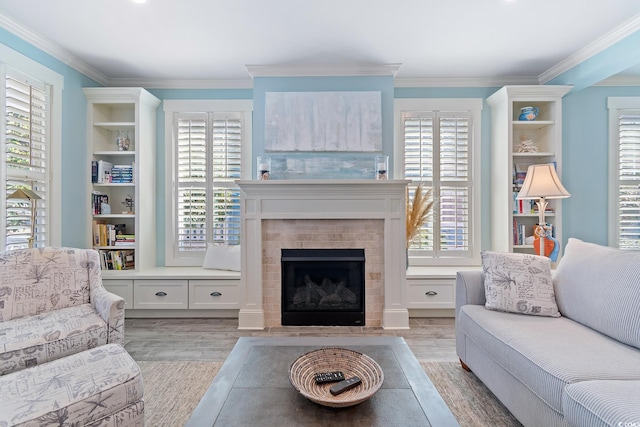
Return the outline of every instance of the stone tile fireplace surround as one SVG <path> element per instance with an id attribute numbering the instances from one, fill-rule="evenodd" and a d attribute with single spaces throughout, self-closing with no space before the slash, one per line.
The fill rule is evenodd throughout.
<path id="1" fill-rule="evenodd" d="M 274 180 L 270 181 L 238 181 L 242 194 L 242 239 L 241 308 L 239 314 L 239 329 L 261 329 L 281 326 L 281 271 L 280 256 L 282 248 L 365 248 L 365 325 L 390 329 L 408 329 L 407 293 L 405 283 L 406 260 L 405 253 L 405 202 L 407 181 L 399 180 L 379 181 L 373 180 Z"/>

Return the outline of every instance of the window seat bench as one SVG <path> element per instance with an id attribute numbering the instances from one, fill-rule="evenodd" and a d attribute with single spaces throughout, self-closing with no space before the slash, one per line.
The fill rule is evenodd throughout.
<path id="1" fill-rule="evenodd" d="M 155 267 L 149 269 L 134 271 L 103 271 L 103 285 L 110 291 L 125 299 L 125 316 L 129 318 L 156 317 L 237 317 L 240 306 L 240 272 L 234 271 L 204 269 L 200 267 Z"/>

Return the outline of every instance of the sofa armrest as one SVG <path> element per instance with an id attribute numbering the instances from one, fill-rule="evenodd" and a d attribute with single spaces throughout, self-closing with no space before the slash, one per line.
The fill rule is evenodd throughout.
<path id="1" fill-rule="evenodd" d="M 480 271 L 458 271 L 456 278 L 456 286 L 455 293 L 456 305 L 455 309 L 457 318 L 459 309 L 464 305 L 485 305 L 486 301 L 485 297 L 484 278 L 484 273 Z"/>
<path id="2" fill-rule="evenodd" d="M 119 344 L 124 346 L 124 331 L 125 303 L 124 299 L 108 291 L 102 285 L 91 289 L 91 304 L 96 310 L 98 314 L 107 324 L 107 342 Z"/>

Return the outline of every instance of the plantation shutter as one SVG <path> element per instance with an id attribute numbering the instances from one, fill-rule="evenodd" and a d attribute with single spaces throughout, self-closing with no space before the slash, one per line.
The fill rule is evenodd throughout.
<path id="1" fill-rule="evenodd" d="M 230 244 L 239 244 L 240 210 L 239 190 L 235 184 L 235 180 L 240 178 L 241 158 L 242 123 L 240 115 L 232 113 L 176 113 L 177 124 L 176 147 L 177 195 L 176 218 L 178 251 L 205 251 L 207 242 Z"/>
<path id="2" fill-rule="evenodd" d="M 618 148 L 619 152 L 618 201 L 618 240 L 620 249 L 640 250 L 640 114 L 620 114 L 619 121 L 619 143 Z"/>
<path id="3" fill-rule="evenodd" d="M 35 246 L 46 243 L 48 197 L 47 168 L 47 155 L 50 143 L 49 133 L 50 87 L 27 79 L 17 75 L 7 75 L 5 79 L 5 153 L 6 175 L 5 190 L 7 196 L 19 188 L 31 189 L 42 198 L 36 202 Z M 5 229 L 6 241 L 5 250 L 26 248 L 31 231 L 31 204 L 30 200 L 14 199 L 6 199 L 6 218 Z"/>
<path id="4" fill-rule="evenodd" d="M 471 177 L 470 140 L 471 121 L 469 113 L 421 112 L 404 113 L 405 178 L 411 180 L 408 197 L 412 198 L 418 183 L 422 182 L 425 188 L 433 187 L 433 196 L 436 200 L 430 220 L 425 225 L 420 237 L 413 242 L 410 249 L 435 257 L 452 256 L 470 256 L 470 211 Z"/>
<path id="5" fill-rule="evenodd" d="M 228 113 L 214 113 L 212 119 L 212 132 L 213 138 L 212 149 L 213 171 L 212 175 L 213 187 L 213 241 L 218 243 L 233 244 L 240 244 L 240 192 L 234 181 L 241 178 L 241 155 L 242 125 L 240 115 Z"/>

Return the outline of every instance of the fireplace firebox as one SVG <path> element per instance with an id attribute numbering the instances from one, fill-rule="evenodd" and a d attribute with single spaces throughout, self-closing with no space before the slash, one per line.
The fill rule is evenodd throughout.
<path id="1" fill-rule="evenodd" d="M 282 249 L 281 257 L 282 285 L 282 325 L 325 326 L 361 326 L 365 324 L 365 249 Z"/>

